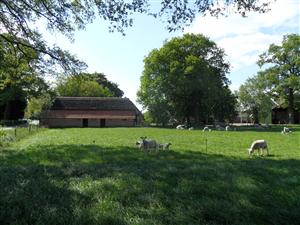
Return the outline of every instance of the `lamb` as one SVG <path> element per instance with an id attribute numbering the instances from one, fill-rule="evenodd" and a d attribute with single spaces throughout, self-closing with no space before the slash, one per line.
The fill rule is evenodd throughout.
<path id="1" fill-rule="evenodd" d="M 261 155 L 263 155 L 263 150 L 266 150 L 268 156 L 269 153 L 268 150 L 267 142 L 264 140 L 257 140 L 253 142 L 252 142 L 251 146 L 248 150 L 250 156 L 255 152 L 253 151 L 257 150 L 259 154 L 259 151 L 261 151 Z"/>
<path id="2" fill-rule="evenodd" d="M 171 143 L 163 143 L 165 144 L 160 144 L 158 145 L 158 149 L 167 150 L 169 150 L 169 145 L 170 147 Z"/>
<path id="3" fill-rule="evenodd" d="M 210 129 L 206 126 L 205 126 L 202 131 L 205 132 L 206 131 L 210 131 Z"/>

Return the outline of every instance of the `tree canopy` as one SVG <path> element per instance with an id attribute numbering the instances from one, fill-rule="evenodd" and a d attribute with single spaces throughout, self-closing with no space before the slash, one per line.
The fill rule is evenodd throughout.
<path id="1" fill-rule="evenodd" d="M 268 65 L 268 68 L 260 72 L 264 77 L 265 80 L 268 81 L 268 88 L 272 93 L 273 97 L 278 101 L 281 102 L 280 99 L 284 101 L 288 108 L 289 112 L 289 123 L 294 123 L 294 116 L 297 105 L 299 108 L 299 102 L 295 102 L 295 98 L 298 98 L 300 94 L 300 35 L 294 34 L 284 35 L 283 40 L 281 45 L 271 44 L 266 52 L 260 55 L 260 58 L 257 64 L 261 66 Z"/>
<path id="2" fill-rule="evenodd" d="M 35 69 L 39 53 L 31 48 L 26 47 L 27 42 L 22 39 L 18 39 L 19 42 L 25 43 L 24 45 L 20 46 L 16 49 L 13 43 L 6 42 L 0 39 L 0 119 L 10 120 L 19 118 L 23 116 L 24 110 L 26 106 L 26 100 L 31 96 L 37 96 L 44 90 L 48 88 L 47 84 L 44 81 L 36 72 Z M 10 38 L 9 34 L 4 34 L 5 37 Z"/>
<path id="3" fill-rule="evenodd" d="M 268 4 L 257 0 L 225 0 L 221 1 L 215 0 L 197 0 L 193 3 L 186 0 L 161 0 L 159 9 L 155 12 L 150 6 L 150 0 L 134 0 L 130 1 L 124 0 L 113 0 L 108 1 L 90 0 L 0 0 L 0 40 L 12 43 L 18 48 L 24 45 L 39 52 L 38 62 L 42 73 L 51 68 L 55 68 L 51 72 L 55 72 L 56 67 L 52 67 L 58 65 L 71 74 L 77 73 L 85 68 L 85 64 L 81 62 L 68 52 L 63 50 L 56 46 L 48 46 L 38 31 L 32 24 L 39 21 L 43 21 L 50 32 L 59 32 L 72 39 L 75 29 L 84 29 L 88 23 L 91 23 L 97 16 L 110 23 L 109 29 L 124 32 L 124 28 L 133 25 L 133 14 L 138 13 L 147 14 L 151 16 L 164 18 L 170 31 L 182 28 L 186 25 L 191 23 L 198 13 L 210 13 L 215 16 L 222 14 L 231 6 L 232 11 L 237 12 L 244 16 L 249 11 L 257 11 L 262 12 L 266 11 Z M 20 38 L 26 40 L 26 42 L 19 42 Z M 2 34 L 9 33 L 9 37 Z"/>
<path id="4" fill-rule="evenodd" d="M 259 73 L 255 76 L 247 79 L 245 83 L 241 85 L 237 93 L 238 98 L 241 110 L 242 111 L 247 112 L 248 115 L 250 115 L 254 123 L 265 122 L 271 122 L 267 120 L 270 116 L 273 105 L 274 107 L 274 102 L 272 101 L 272 97 L 271 93 L 267 91 L 268 81 L 264 77 L 264 73 Z"/>
<path id="5" fill-rule="evenodd" d="M 229 81 L 225 76 L 229 71 L 229 64 L 224 60 L 225 55 L 224 51 L 216 46 L 214 42 L 201 35 L 186 34 L 182 37 L 172 39 L 164 44 L 162 48 L 152 50 L 144 60 L 144 70 L 141 79 L 141 85 L 138 93 L 138 101 L 148 110 L 155 122 L 159 122 L 164 124 L 172 120 L 190 123 L 192 118 L 195 123 L 204 122 L 208 122 L 212 120 L 219 120 L 230 119 L 235 113 L 235 98 L 228 87 Z"/>
<path id="6" fill-rule="evenodd" d="M 125 94 L 124 93 L 118 86 L 119 85 L 115 83 L 110 81 L 107 79 L 105 74 L 101 73 L 94 72 L 96 73 L 81 73 L 80 75 L 83 79 L 97 82 L 97 83 L 105 88 L 106 88 L 111 92 L 114 97 L 121 97 Z"/>
<path id="7" fill-rule="evenodd" d="M 119 89 L 117 84 L 112 82 L 108 80 L 104 74 L 100 73 L 91 73 L 93 74 L 85 73 L 80 74 L 71 76 L 66 78 L 62 77 L 58 84 L 56 89 L 59 95 L 61 96 L 84 97 L 122 97 L 124 93 Z"/>

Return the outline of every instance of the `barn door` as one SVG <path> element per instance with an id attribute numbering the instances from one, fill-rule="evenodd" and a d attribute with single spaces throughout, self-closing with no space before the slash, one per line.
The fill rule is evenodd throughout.
<path id="1" fill-rule="evenodd" d="M 83 119 L 82 122 L 82 127 L 88 127 L 88 119 Z"/>
<path id="2" fill-rule="evenodd" d="M 105 127 L 105 123 L 106 123 L 105 119 L 101 119 L 100 122 L 100 127 Z"/>

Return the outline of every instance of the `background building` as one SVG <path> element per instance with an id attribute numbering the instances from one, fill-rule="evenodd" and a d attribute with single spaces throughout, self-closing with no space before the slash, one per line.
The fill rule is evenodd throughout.
<path id="1" fill-rule="evenodd" d="M 57 97 L 54 102 L 51 108 L 42 114 L 41 123 L 48 127 L 129 127 L 141 125 L 143 118 L 142 114 L 132 102 L 128 98 L 106 97 Z"/>

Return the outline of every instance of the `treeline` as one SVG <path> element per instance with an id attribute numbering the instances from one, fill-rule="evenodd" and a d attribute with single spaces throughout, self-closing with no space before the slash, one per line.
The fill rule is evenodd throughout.
<path id="1" fill-rule="evenodd" d="M 167 42 L 159 49 L 152 50 L 144 60 L 144 69 L 138 94 L 138 100 L 146 109 L 145 118 L 148 122 L 162 125 L 178 123 L 185 123 L 189 125 L 206 124 L 217 121 L 222 122 L 230 122 L 236 117 L 237 113 L 246 113 L 253 123 L 265 122 L 267 117 L 271 117 L 271 110 L 276 107 L 288 108 L 289 123 L 295 123 L 296 110 L 300 110 L 300 35 L 292 34 L 284 36 L 281 45 L 272 44 L 266 52 L 261 54 L 257 63 L 261 68 L 257 75 L 250 78 L 242 85 L 236 93 L 232 93 L 228 86 L 230 82 L 226 77 L 229 72 L 230 65 L 225 59 L 225 52 L 208 38 L 201 35 L 187 34 L 182 37 L 174 38 Z"/>

